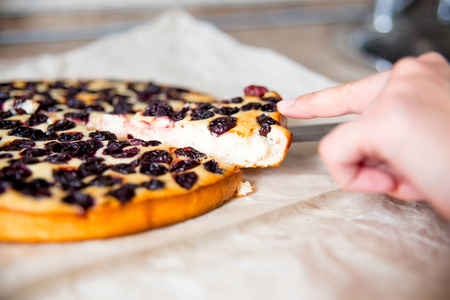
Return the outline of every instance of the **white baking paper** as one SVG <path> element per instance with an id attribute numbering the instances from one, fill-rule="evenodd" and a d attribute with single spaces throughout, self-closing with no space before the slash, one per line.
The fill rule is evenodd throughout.
<path id="1" fill-rule="evenodd" d="M 219 209 L 197 218 L 171 226 L 138 234 L 113 239 L 61 244 L 22 244 L 0 243 L 0 299 L 310 299 L 450 299 L 450 224 L 442 219 L 425 203 L 403 202 L 380 195 L 367 195 L 344 192 L 334 183 L 316 153 L 316 143 L 293 144 L 282 166 L 276 168 L 245 170 L 243 177 L 254 185 L 255 191 L 246 197 L 233 200 Z M 244 87 L 251 84 L 265 85 L 287 98 L 333 85 L 331 81 L 272 51 L 243 45 L 209 24 L 198 21 L 181 11 L 170 11 L 148 24 L 118 35 L 104 38 L 84 47 L 59 55 L 47 55 L 20 60 L 0 60 L 0 80 L 55 78 L 104 78 L 153 80 L 159 83 L 184 86 L 225 98 L 241 95 Z"/>

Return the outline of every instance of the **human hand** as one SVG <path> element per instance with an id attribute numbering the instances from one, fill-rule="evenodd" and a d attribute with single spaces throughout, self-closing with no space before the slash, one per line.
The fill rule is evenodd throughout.
<path id="1" fill-rule="evenodd" d="M 287 117 L 301 118 L 330 117 L 356 113 L 361 115 L 358 119 L 339 125 L 319 143 L 319 153 L 334 178 L 343 188 L 351 191 L 373 193 L 384 193 L 403 200 L 427 200 L 448 219 L 450 218 L 450 66 L 443 56 L 436 53 L 428 53 L 416 58 L 405 58 L 396 63 L 390 71 L 379 73 L 361 80 L 301 96 L 296 99 L 284 100 L 278 103 L 278 110 Z"/>

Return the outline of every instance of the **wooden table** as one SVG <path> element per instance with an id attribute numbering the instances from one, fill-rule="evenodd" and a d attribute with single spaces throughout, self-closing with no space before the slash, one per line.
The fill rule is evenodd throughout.
<path id="1" fill-rule="evenodd" d="M 230 35 L 243 43 L 254 46 L 270 48 L 315 71 L 338 82 L 352 81 L 376 73 L 375 69 L 356 57 L 355 51 L 350 48 L 347 43 L 348 33 L 362 25 L 362 22 L 319 23 L 314 21 L 303 22 L 299 19 L 301 25 L 285 25 L 278 16 L 278 20 L 271 25 L 258 27 L 254 26 L 242 26 L 247 28 L 234 29 L 236 28 L 222 29 Z M 106 13 L 65 14 L 59 15 L 42 15 L 7 17 L 0 18 L 0 27 L 3 33 L 18 30 L 63 30 L 73 28 L 77 26 L 98 26 L 104 24 L 125 24 L 145 22 L 150 20 L 160 13 L 160 11 L 148 11 L 144 12 Z M 41 42 L 0 44 L 0 58 L 5 59 L 20 58 L 48 53 L 59 53 L 82 46 L 92 41 L 92 38 Z M 291 4 L 291 6 L 273 7 L 262 6 L 257 9 L 253 8 L 240 8 L 238 13 L 235 8 L 207 9 L 194 9 L 188 10 L 193 16 L 214 20 L 227 15 L 240 16 L 245 18 L 254 13 L 266 14 L 270 12 L 275 13 L 297 9 L 300 13 L 305 12 L 303 18 L 308 15 L 308 11 L 301 7 Z M 356 14 L 367 9 L 367 1 L 362 1 L 357 8 Z M 324 9 L 322 5 L 311 9 Z M 351 19 L 352 15 L 346 16 Z"/>

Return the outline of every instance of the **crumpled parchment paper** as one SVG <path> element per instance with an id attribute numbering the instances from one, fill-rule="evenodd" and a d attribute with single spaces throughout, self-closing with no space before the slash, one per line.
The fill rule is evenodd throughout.
<path id="1" fill-rule="evenodd" d="M 254 185 L 255 191 L 247 197 L 236 199 L 208 214 L 179 224 L 138 234 L 113 239 L 59 244 L 22 244 L 0 243 L 0 299 L 347 299 L 450 299 L 450 224 L 442 220 L 427 204 L 394 200 L 382 195 L 367 195 L 344 192 L 335 184 L 317 155 L 315 143 L 293 144 L 282 166 L 277 168 L 245 170 L 243 177 Z M 104 78 L 153 80 L 158 83 L 184 86 L 225 98 L 241 95 L 243 87 L 252 84 L 264 85 L 288 98 L 336 84 L 273 51 L 243 45 L 209 24 L 198 21 L 181 11 L 170 11 L 148 24 L 115 36 L 106 37 L 81 48 L 58 55 L 47 55 L 20 60 L 0 60 L 0 80 L 55 78 Z M 291 124 L 300 124 L 305 121 L 291 121 Z"/>

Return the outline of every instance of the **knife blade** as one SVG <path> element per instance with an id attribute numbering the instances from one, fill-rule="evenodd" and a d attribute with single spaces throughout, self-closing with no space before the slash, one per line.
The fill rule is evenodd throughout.
<path id="1" fill-rule="evenodd" d="M 293 134 L 293 138 L 292 142 L 313 142 L 318 141 L 322 138 L 335 127 L 341 123 L 333 123 L 331 124 L 308 125 L 306 126 L 296 126 L 288 127 L 288 130 Z"/>

